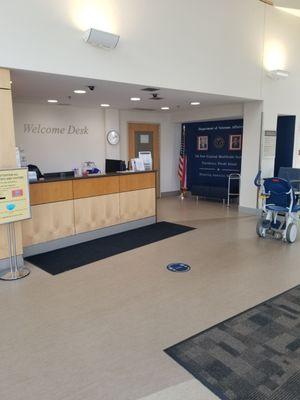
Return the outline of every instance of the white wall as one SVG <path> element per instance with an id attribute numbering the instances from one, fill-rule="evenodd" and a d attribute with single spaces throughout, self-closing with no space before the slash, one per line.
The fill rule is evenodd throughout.
<path id="1" fill-rule="evenodd" d="M 240 197 L 239 206 L 247 208 L 256 208 L 257 198 L 257 189 L 254 184 L 254 180 L 259 168 L 260 144 L 262 109 L 262 102 L 258 101 L 255 102 L 245 103 L 244 108 L 244 118 L 243 141 L 242 163 L 241 170 L 241 180 Z"/>
<path id="2" fill-rule="evenodd" d="M 244 108 L 243 103 L 235 103 L 237 104 L 216 105 L 218 106 L 204 107 L 202 106 L 193 108 L 189 110 L 184 110 L 171 113 L 171 121 L 176 123 L 181 122 L 181 123 L 186 122 L 200 121 L 211 120 L 217 120 L 236 118 L 240 118 L 243 116 Z"/>
<path id="3" fill-rule="evenodd" d="M 299 19 L 254 0 L 190 0 L 186 2 L 179 0 L 150 1 L 144 0 L 72 0 L 61 1 L 15 0 L 1 3 L 0 27 L 1 66 L 127 82 L 245 97 L 264 100 L 264 129 L 271 130 L 276 129 L 277 115 L 297 115 L 297 124 L 294 165 L 300 167 L 300 160 L 297 151 L 300 147 L 300 66 L 299 47 L 300 27 Z M 121 133 L 127 135 L 126 124 L 128 120 L 161 123 L 162 133 L 161 151 L 164 155 L 162 167 L 162 190 L 173 190 L 178 185 L 176 175 L 180 136 L 180 120 L 198 120 L 198 115 L 193 111 L 187 115 L 179 115 L 172 117 L 150 114 L 121 113 Z M 114 51 L 106 51 L 89 46 L 81 41 L 81 30 L 92 25 L 97 28 L 113 31 L 121 35 L 120 45 Z M 272 81 L 266 76 L 262 64 L 263 44 L 267 54 L 271 45 L 277 47 L 277 68 L 286 68 L 290 73 L 288 80 Z M 103 118 L 102 114 L 98 125 L 102 130 L 94 159 L 100 157 L 103 161 L 104 149 Z M 256 140 L 249 139 L 247 153 L 255 154 L 260 150 Z M 243 192 L 244 199 L 252 197 L 252 176 L 247 171 L 249 190 Z M 121 155 L 125 159 L 127 142 L 122 136 L 120 147 Z M 199 111 L 199 119 L 212 119 L 214 114 Z M 48 169 L 47 160 L 38 155 L 39 160 Z M 257 137 L 258 124 L 254 123 L 253 134 Z M 81 159 L 86 156 L 86 149 L 82 147 Z M 16 124 L 18 141 L 21 128 Z M 264 15 L 266 11 L 266 24 L 264 33 Z M 64 153 L 64 149 L 59 147 L 58 152 Z M 58 117 L 64 119 L 67 112 Z M 84 12 L 89 8 L 91 13 Z"/>
<path id="4" fill-rule="evenodd" d="M 262 159 L 261 172 L 262 170 L 262 177 L 271 177 L 275 174 L 274 173 L 275 157 L 266 157 Z"/>
<path id="5" fill-rule="evenodd" d="M 165 87 L 259 99 L 261 95 L 261 58 L 263 46 L 264 4 L 256 0 L 188 0 L 125 0 L 14 0 L 1 2 L 0 29 L 1 66 L 46 72 Z M 122 38 L 117 48 L 112 51 L 108 51 L 90 46 L 81 40 L 82 31 L 91 27 L 106 30 L 120 34 Z"/>
<path id="6" fill-rule="evenodd" d="M 37 164 L 43 172 L 66 171 L 78 166 L 84 161 L 91 160 L 96 162 L 103 172 L 105 158 L 111 158 L 128 160 L 128 122 L 136 122 L 155 123 L 160 124 L 161 179 L 161 192 L 175 191 L 179 189 L 177 174 L 179 155 L 181 125 L 171 122 L 170 114 L 147 112 L 91 109 L 79 108 L 67 106 L 45 105 L 14 103 L 15 132 L 17 145 L 24 149 L 29 163 Z M 24 124 L 33 124 L 36 128 L 40 127 L 65 128 L 64 134 L 30 133 L 24 132 Z M 107 143 L 106 134 L 109 129 L 120 129 L 120 143 L 116 146 L 112 146 Z M 69 125 L 88 128 L 88 134 L 67 134 Z"/>
<path id="7" fill-rule="evenodd" d="M 105 109 L 104 113 L 105 117 L 105 136 L 106 136 L 109 131 L 111 130 L 115 130 L 120 133 L 120 121 L 119 110 L 115 109 Z M 121 143 L 115 144 L 113 145 L 108 142 L 106 138 L 105 138 L 106 148 L 106 158 L 119 160 L 121 156 L 120 153 L 120 149 Z"/>
<path id="8" fill-rule="evenodd" d="M 181 123 L 194 120 L 218 119 L 236 117 L 242 117 L 243 111 L 243 104 L 219 106 L 192 110 L 193 115 L 188 111 L 178 113 L 160 112 L 132 111 L 88 109 L 62 106 L 14 103 L 14 112 L 17 145 L 24 149 L 27 156 L 28 162 L 39 165 L 44 172 L 51 172 L 69 170 L 79 165 L 83 160 L 93 160 L 104 170 L 104 158 L 112 158 L 128 160 L 128 122 L 156 123 L 160 125 L 161 192 L 167 192 L 179 190 L 179 183 L 177 174 L 181 135 Z M 32 124 L 53 127 L 66 127 L 70 125 L 87 126 L 89 130 L 89 135 L 68 135 L 24 133 L 24 124 Z M 120 145 L 112 146 L 107 143 L 106 134 L 109 129 L 120 129 Z"/>
<path id="9" fill-rule="evenodd" d="M 104 119 L 103 111 L 99 109 L 87 109 L 65 106 L 58 106 L 14 103 L 14 115 L 16 142 L 18 146 L 25 150 L 28 162 L 34 164 L 38 165 L 43 172 L 53 172 L 71 170 L 75 167 L 78 167 L 82 162 L 91 160 L 96 162 L 99 167 L 103 170 L 104 166 L 105 152 L 105 142 Z M 40 124 L 40 133 L 28 133 L 24 132 L 24 125 L 33 124 L 38 132 L 38 127 Z M 66 129 L 60 133 L 41 133 L 42 127 Z M 89 133 L 68 133 L 70 125 L 84 129 L 86 128 Z M 69 132 L 73 132 L 73 127 Z"/>
<path id="10" fill-rule="evenodd" d="M 300 19 L 294 16 L 285 13 L 273 7 L 266 7 L 265 38 L 265 46 L 264 62 L 262 70 L 262 95 L 263 101 L 261 111 L 258 102 L 257 106 L 248 104 L 245 108 L 244 122 L 245 126 L 244 135 L 243 155 L 242 172 L 244 184 L 242 188 L 240 202 L 242 206 L 254 208 L 256 203 L 256 195 L 252 183 L 254 177 L 257 169 L 257 157 L 259 150 L 258 134 L 259 130 L 260 112 L 263 111 L 263 130 L 276 130 L 277 126 L 277 119 L 278 115 L 296 115 L 296 125 L 294 155 L 294 166 L 300 168 L 300 157 L 298 153 L 300 146 L 300 58 L 299 53 Z M 267 75 L 267 70 L 271 69 L 285 69 L 289 71 L 290 75 L 288 79 L 272 80 Z M 274 159 L 265 157 L 262 161 L 262 168 L 263 176 L 269 176 L 273 174 L 274 163 Z"/>
<path id="11" fill-rule="evenodd" d="M 268 7 L 266 17 L 266 27 L 265 38 L 266 48 L 265 61 L 268 61 L 270 51 L 270 47 L 274 54 L 274 69 L 287 69 L 290 73 L 289 79 L 271 80 L 264 72 L 263 87 L 264 109 L 264 129 L 269 130 L 276 130 L 278 115 L 296 115 L 295 149 L 294 154 L 294 166 L 300 168 L 300 157 L 297 153 L 300 148 L 300 60 L 299 53 L 300 19 L 296 17 L 282 12 L 274 8 Z M 266 173 L 271 170 L 271 161 L 265 160 L 264 169 Z"/>

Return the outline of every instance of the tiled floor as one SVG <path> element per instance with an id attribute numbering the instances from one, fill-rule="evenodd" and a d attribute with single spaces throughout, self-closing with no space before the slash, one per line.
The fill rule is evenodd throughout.
<path id="1" fill-rule="evenodd" d="M 21 281 L 0 284 L 0 313 L 1 317 L 0 340 L 0 400 L 177 400 L 211 400 L 215 398 L 183 369 L 163 353 L 163 349 L 298 284 L 300 280 L 300 242 L 290 245 L 272 240 L 263 240 L 256 237 L 255 230 L 256 217 L 241 215 L 234 209 L 229 210 L 218 203 L 197 202 L 192 199 L 166 198 L 159 201 L 159 219 L 188 224 L 199 229 L 159 242 L 53 277 L 33 266 L 31 276 Z M 165 266 L 172 261 L 183 261 L 192 265 L 192 271 L 186 274 L 176 274 L 166 271 Z"/>

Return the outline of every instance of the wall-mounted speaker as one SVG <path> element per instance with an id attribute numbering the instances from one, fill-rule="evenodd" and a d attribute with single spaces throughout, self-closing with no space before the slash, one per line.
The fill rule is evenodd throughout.
<path id="1" fill-rule="evenodd" d="M 107 32 L 102 31 L 92 28 L 91 28 L 84 32 L 84 33 L 83 37 L 84 41 L 92 45 L 100 47 L 107 49 L 111 49 L 116 47 L 119 41 L 120 37 L 120 36 Z"/>

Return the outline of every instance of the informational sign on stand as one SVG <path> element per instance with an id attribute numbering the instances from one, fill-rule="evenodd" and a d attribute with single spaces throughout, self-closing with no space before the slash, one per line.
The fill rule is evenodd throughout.
<path id="1" fill-rule="evenodd" d="M 143 151 L 139 152 L 139 158 L 143 160 L 146 172 L 152 170 L 152 156 L 151 151 Z"/>
<path id="2" fill-rule="evenodd" d="M 31 218 L 30 201 L 29 193 L 28 174 L 27 168 L 20 168 L 16 169 L 12 169 L 0 170 L 0 224 L 7 224 Z"/>

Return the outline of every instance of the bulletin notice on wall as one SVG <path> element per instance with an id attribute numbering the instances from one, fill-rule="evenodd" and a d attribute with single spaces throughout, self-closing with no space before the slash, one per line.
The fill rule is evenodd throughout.
<path id="1" fill-rule="evenodd" d="M 264 158 L 273 158 L 275 157 L 276 149 L 276 131 L 265 131 L 264 140 Z"/>
<path id="2" fill-rule="evenodd" d="M 28 176 L 27 168 L 14 169 L 0 170 L 0 224 L 11 223 L 31 218 L 30 203 L 29 193 Z"/>

